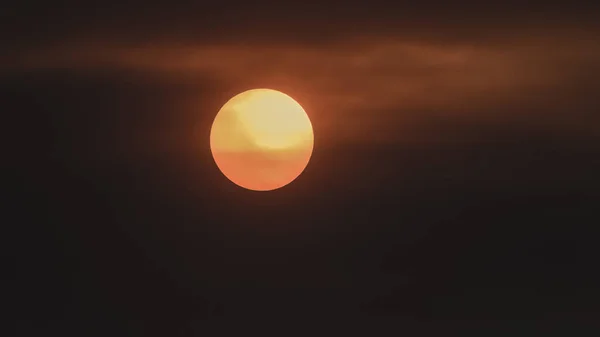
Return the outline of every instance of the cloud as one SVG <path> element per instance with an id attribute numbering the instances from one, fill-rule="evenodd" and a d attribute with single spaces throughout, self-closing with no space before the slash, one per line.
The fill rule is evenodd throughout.
<path id="1" fill-rule="evenodd" d="M 157 74 L 166 78 L 180 78 L 200 74 L 239 91 L 255 87 L 268 87 L 282 90 L 298 100 L 306 109 L 316 125 L 338 138 L 359 137 L 361 133 L 383 138 L 398 138 L 398 133 L 407 132 L 422 120 L 515 120 L 536 122 L 536 118 L 563 124 L 565 118 L 570 118 L 571 124 L 582 126 L 575 115 L 589 113 L 585 101 L 593 100 L 592 89 L 600 87 L 600 82 L 593 74 L 600 75 L 596 62 L 600 57 L 597 39 L 584 35 L 566 38 L 545 35 L 515 38 L 495 45 L 404 40 L 400 38 L 375 37 L 364 35 L 325 45 L 250 44 L 232 43 L 188 45 L 171 44 L 126 46 L 96 43 L 58 47 L 28 52 L 3 63 L 4 68 L 128 69 Z M 579 112 L 556 109 L 569 104 L 580 104 Z"/>

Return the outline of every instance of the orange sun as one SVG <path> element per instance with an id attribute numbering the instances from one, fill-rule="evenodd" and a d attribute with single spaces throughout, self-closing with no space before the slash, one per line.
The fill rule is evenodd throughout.
<path id="1" fill-rule="evenodd" d="M 314 137 L 311 122 L 303 108 L 291 97 L 279 91 L 268 89 L 253 89 L 238 94 L 225 103 L 216 116 L 211 129 L 210 138 L 210 146 L 213 157 L 218 167 L 227 178 L 236 184 L 247 189 L 259 191 L 273 190 L 285 186 L 294 180 L 303 172 L 312 154 Z"/>

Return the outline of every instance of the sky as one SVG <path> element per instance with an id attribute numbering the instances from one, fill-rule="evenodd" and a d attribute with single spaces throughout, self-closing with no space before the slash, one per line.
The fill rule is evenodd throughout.
<path id="1" fill-rule="evenodd" d="M 598 318 L 593 306 L 600 297 L 595 265 L 600 158 L 600 79 L 600 28 L 596 19 L 599 5 L 575 2 L 537 5 L 513 1 L 495 3 L 426 1 L 391 4 L 382 2 L 276 3 L 215 2 L 211 4 L 146 1 L 142 2 L 108 1 L 97 4 L 19 2 L 7 6 L 0 15 L 0 80 L 8 127 L 5 156 L 17 189 L 9 189 L 14 217 L 7 236 L 13 337 L 52 332 L 64 335 L 195 336 L 214 328 L 228 336 L 243 325 L 287 331 L 327 324 L 337 331 L 380 333 L 384 328 L 412 334 L 528 332 L 585 327 Z M 284 92 L 302 104 L 313 124 L 315 139 L 313 156 L 304 173 L 288 187 L 259 195 L 234 186 L 217 170 L 208 147 L 210 125 L 221 106 L 234 95 L 252 88 L 273 88 Z"/>

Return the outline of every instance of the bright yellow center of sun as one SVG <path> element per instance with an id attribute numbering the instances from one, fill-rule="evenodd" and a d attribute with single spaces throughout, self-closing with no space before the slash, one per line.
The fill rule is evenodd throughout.
<path id="1" fill-rule="evenodd" d="M 254 144 L 262 148 L 275 149 L 285 149 L 294 147 L 312 138 L 312 128 L 309 120 L 303 108 L 295 101 L 288 96 L 278 92 L 272 91 L 259 91 L 238 96 L 239 101 L 233 103 L 231 108 L 233 109 L 237 117 Z"/>
<path id="2" fill-rule="evenodd" d="M 269 89 L 254 89 L 242 93 L 229 100 L 220 110 L 214 120 L 210 136 L 211 150 L 218 167 L 231 181 L 245 188 L 256 190 L 269 190 L 281 187 L 291 182 L 304 170 L 312 153 L 313 145 L 313 132 L 311 123 L 304 109 L 291 97 L 281 92 Z"/>

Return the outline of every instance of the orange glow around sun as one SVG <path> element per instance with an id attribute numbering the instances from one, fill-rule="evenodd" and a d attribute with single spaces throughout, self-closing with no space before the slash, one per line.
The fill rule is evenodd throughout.
<path id="1" fill-rule="evenodd" d="M 314 139 L 312 125 L 304 109 L 291 97 L 279 91 L 268 89 L 253 89 L 238 94 L 225 103 L 216 116 L 211 129 L 210 138 L 210 146 L 213 157 L 218 167 L 227 178 L 236 184 L 249 190 L 264 191 L 276 189 L 289 184 L 303 172 L 312 154 Z"/>

